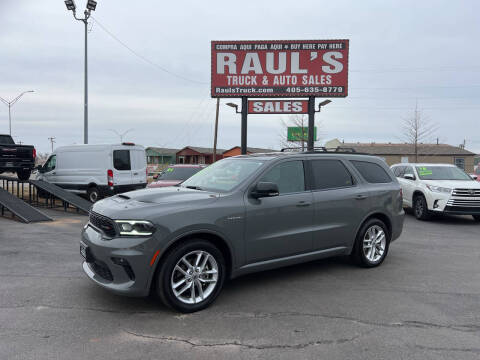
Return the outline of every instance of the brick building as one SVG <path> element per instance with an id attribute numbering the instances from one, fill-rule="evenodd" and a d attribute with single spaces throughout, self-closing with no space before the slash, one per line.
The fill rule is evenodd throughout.
<path id="1" fill-rule="evenodd" d="M 188 146 L 176 152 L 176 164 L 211 164 L 213 161 L 213 148 L 208 148 Z M 216 160 L 219 160 L 223 158 L 223 152 L 225 152 L 225 149 L 217 149 L 216 154 Z"/>
<path id="2" fill-rule="evenodd" d="M 223 152 L 223 158 L 231 157 L 234 156 L 241 155 L 241 148 L 240 146 L 236 146 L 232 148 Z M 276 150 L 259 148 L 247 147 L 247 154 L 264 153 L 274 152 L 278 150 Z"/>
<path id="3" fill-rule="evenodd" d="M 389 166 L 397 163 L 415 163 L 415 148 L 413 144 L 401 143 L 347 143 L 341 142 L 337 139 L 326 142 L 325 147 L 334 148 L 338 146 L 355 149 L 355 151 L 374 155 L 381 157 L 386 161 Z M 474 159 L 476 154 L 460 147 L 444 144 L 418 144 L 418 163 L 441 163 L 454 164 L 468 173 L 473 173 L 474 167 Z"/>

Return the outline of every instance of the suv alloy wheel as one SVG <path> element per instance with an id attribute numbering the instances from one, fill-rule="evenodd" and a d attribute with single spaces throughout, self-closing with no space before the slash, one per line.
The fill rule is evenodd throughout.
<path id="1" fill-rule="evenodd" d="M 365 223 L 358 232 L 354 248 L 352 252 L 352 257 L 358 265 L 365 267 L 374 267 L 380 265 L 384 260 L 388 252 L 389 244 L 389 234 L 386 225 L 378 219 L 372 218 Z"/>
<path id="2" fill-rule="evenodd" d="M 198 239 L 183 243 L 168 253 L 159 264 L 159 268 L 157 272 L 156 287 L 157 294 L 164 304 L 184 313 L 194 312 L 205 308 L 214 301 L 222 289 L 225 276 L 226 268 L 223 256 L 219 249 L 207 241 Z"/>

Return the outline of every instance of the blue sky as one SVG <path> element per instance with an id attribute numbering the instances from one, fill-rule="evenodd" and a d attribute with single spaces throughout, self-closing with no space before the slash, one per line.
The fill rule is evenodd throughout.
<path id="1" fill-rule="evenodd" d="M 90 143 L 107 143 L 119 141 L 111 128 L 121 132 L 132 129 L 125 138 L 147 146 L 183 147 L 187 145 L 212 146 L 216 99 L 209 98 L 210 60 L 210 41 L 245 39 L 350 39 L 349 97 L 335 100 L 317 115 L 323 139 L 339 138 L 349 141 L 397 142 L 401 137 L 402 120 L 413 113 L 416 101 L 426 117 L 439 126 L 435 136 L 443 142 L 458 145 L 466 139 L 467 148 L 480 153 L 480 63 L 478 15 L 480 11 L 479 1 L 302 1 L 248 1 L 236 2 L 214 1 L 202 2 L 186 0 L 182 2 L 99 0 L 89 34 L 89 93 Z M 26 95 L 13 107 L 12 126 L 15 140 L 33 144 L 42 152 L 50 150 L 49 136 L 56 136 L 56 146 L 83 142 L 83 24 L 75 21 L 61 0 L 1 0 L 0 5 L 0 55 L 0 96 L 11 100 L 21 91 L 33 89 L 35 93 Z M 249 116 L 248 146 L 279 148 L 279 134 L 283 131 L 280 117 L 273 115 Z M 229 148 L 240 144 L 240 118 L 222 100 L 219 130 L 219 148 Z M 0 104 L 0 133 L 8 133 L 8 108 Z M 137 56 L 114 39 L 111 34 L 128 46 Z M 83 10 L 85 1 L 76 0 L 78 8 Z M 193 80 L 188 81 L 175 77 L 171 72 Z"/>

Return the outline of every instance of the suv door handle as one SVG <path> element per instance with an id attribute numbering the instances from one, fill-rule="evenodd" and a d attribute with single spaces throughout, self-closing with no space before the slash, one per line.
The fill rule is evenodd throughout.
<path id="1" fill-rule="evenodd" d="M 301 201 L 297 203 L 296 206 L 299 207 L 306 207 L 311 205 L 311 203 L 309 202 L 303 201 Z"/>
<path id="2" fill-rule="evenodd" d="M 362 200 L 367 198 L 367 196 L 362 194 L 358 195 L 354 198 L 357 200 Z"/>
<path id="3" fill-rule="evenodd" d="M 138 172 L 136 172 L 132 175 L 138 175 Z"/>

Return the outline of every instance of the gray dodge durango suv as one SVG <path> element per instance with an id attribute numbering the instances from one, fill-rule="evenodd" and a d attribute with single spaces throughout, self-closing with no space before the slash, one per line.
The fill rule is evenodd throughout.
<path id="1" fill-rule="evenodd" d="M 120 294 L 142 296 L 154 291 L 166 305 L 183 312 L 192 312 L 208 307 L 220 293 L 225 280 L 245 274 L 337 255 L 349 255 L 362 267 L 373 267 L 382 263 L 386 256 L 391 242 L 400 236 L 403 224 L 402 193 L 396 178 L 384 162 L 376 157 L 337 150 L 333 152 L 324 149 L 310 152 L 284 152 L 233 157 L 216 162 L 177 186 L 141 190 L 118 195 L 95 203 L 82 233 L 80 251 L 84 259 L 83 268 L 88 277 L 100 286 Z"/>

